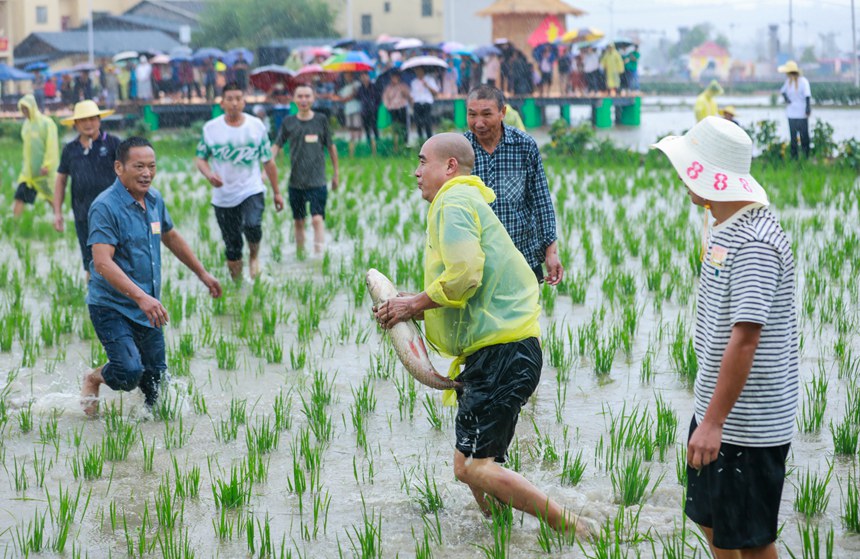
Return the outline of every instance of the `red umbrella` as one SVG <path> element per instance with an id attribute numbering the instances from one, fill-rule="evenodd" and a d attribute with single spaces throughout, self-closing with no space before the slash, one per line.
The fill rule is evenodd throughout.
<path id="1" fill-rule="evenodd" d="M 295 82 L 295 76 L 290 70 L 282 66 L 274 65 L 270 65 L 257 68 L 250 73 L 250 81 L 253 86 L 263 91 L 268 92 L 275 88 L 276 84 L 283 84 L 285 89 L 291 89 Z"/>
<path id="2" fill-rule="evenodd" d="M 295 75 L 295 80 L 305 83 L 312 81 L 314 78 L 318 78 L 323 81 L 333 81 L 337 79 L 337 75 L 324 69 L 320 64 L 311 64 L 305 66 L 298 71 Z"/>

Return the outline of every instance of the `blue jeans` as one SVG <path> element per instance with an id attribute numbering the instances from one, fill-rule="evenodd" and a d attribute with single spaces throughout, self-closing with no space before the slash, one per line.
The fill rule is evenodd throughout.
<path id="1" fill-rule="evenodd" d="M 89 305 L 90 316 L 96 333 L 107 354 L 108 362 L 102 369 L 102 376 L 106 384 L 115 391 L 130 391 L 140 387 L 148 406 L 154 406 L 158 398 L 159 387 L 166 365 L 165 344 L 162 330 L 138 324 L 110 307 L 95 305 Z"/>

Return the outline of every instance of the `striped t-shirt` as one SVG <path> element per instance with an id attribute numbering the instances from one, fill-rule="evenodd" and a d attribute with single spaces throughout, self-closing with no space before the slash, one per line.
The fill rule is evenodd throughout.
<path id="1" fill-rule="evenodd" d="M 773 214 L 764 206 L 751 204 L 738 212 L 731 218 L 713 229 L 702 268 L 697 302 L 695 346 L 699 367 L 694 389 L 696 421 L 701 423 L 714 392 L 722 359 L 734 325 L 740 321 L 763 325 L 749 377 L 723 428 L 723 442 L 749 447 L 772 447 L 789 443 L 794 432 L 799 386 L 798 376 L 799 352 L 795 298 L 795 278 L 794 261 L 789 242 Z"/>

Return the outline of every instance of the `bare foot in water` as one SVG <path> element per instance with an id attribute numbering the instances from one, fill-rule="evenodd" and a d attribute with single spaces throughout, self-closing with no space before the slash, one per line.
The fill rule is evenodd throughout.
<path id="1" fill-rule="evenodd" d="M 566 517 L 567 529 L 564 531 L 569 532 L 569 528 L 573 526 L 575 530 L 576 540 L 590 540 L 597 536 L 600 531 L 600 526 L 596 521 L 573 513 L 567 510 Z"/>
<path id="2" fill-rule="evenodd" d="M 81 403 L 84 413 L 90 417 L 94 417 L 98 414 L 99 406 L 99 394 L 100 386 L 104 381 L 101 372 L 103 367 L 98 367 L 85 374 L 82 385 L 81 394 Z"/>

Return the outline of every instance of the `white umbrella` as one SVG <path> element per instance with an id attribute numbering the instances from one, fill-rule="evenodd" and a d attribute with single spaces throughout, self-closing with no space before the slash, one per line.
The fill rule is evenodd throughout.
<path id="1" fill-rule="evenodd" d="M 425 44 L 420 39 L 414 38 L 405 38 L 395 43 L 394 48 L 396 50 L 404 50 L 414 48 L 420 48 Z"/>
<path id="2" fill-rule="evenodd" d="M 400 69 L 403 70 L 419 67 L 425 67 L 429 66 L 432 67 L 447 68 L 448 64 L 441 58 L 433 56 L 426 55 L 424 56 L 419 56 L 411 58 L 402 64 Z"/>
<path id="3" fill-rule="evenodd" d="M 164 54 L 159 54 L 150 59 L 150 64 L 170 64 L 171 58 Z"/>
<path id="4" fill-rule="evenodd" d="M 139 53 L 136 51 L 123 51 L 113 56 L 113 62 L 119 62 L 124 60 L 135 59 L 139 58 Z"/>

